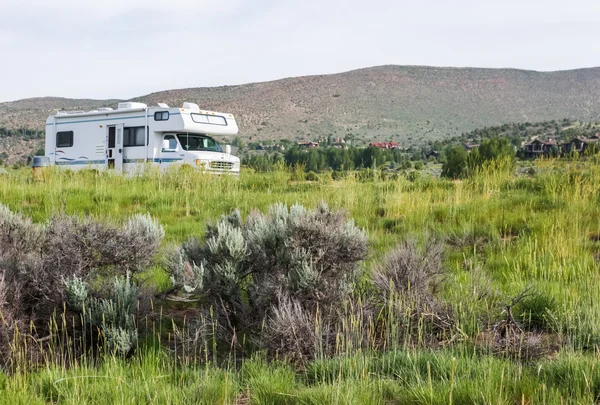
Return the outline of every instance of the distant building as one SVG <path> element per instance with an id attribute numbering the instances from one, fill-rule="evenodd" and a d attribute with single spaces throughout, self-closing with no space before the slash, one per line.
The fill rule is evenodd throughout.
<path id="1" fill-rule="evenodd" d="M 372 142 L 368 145 L 372 147 L 376 147 L 382 149 L 397 149 L 399 148 L 399 144 L 396 142 Z"/>
<path id="2" fill-rule="evenodd" d="M 543 140 L 536 138 L 525 144 L 521 147 L 522 154 L 524 158 L 535 158 L 539 156 L 548 156 L 553 154 L 557 154 L 560 150 L 560 144 L 556 141 L 551 139 L 547 140 Z"/>
<path id="3" fill-rule="evenodd" d="M 298 146 L 302 148 L 307 148 L 311 149 L 320 147 L 318 142 L 309 141 L 306 141 L 304 142 L 298 142 Z"/>
<path id="4" fill-rule="evenodd" d="M 580 153 L 585 152 L 588 148 L 592 146 L 596 147 L 596 146 L 600 140 L 600 134 L 596 133 L 596 134 L 588 138 L 582 136 L 574 138 L 570 141 L 563 144 L 562 147 L 562 152 L 567 153 L 575 152 Z"/>
<path id="5" fill-rule="evenodd" d="M 467 151 L 471 151 L 472 149 L 477 148 L 481 145 L 478 144 L 466 143 L 462 145 Z"/>

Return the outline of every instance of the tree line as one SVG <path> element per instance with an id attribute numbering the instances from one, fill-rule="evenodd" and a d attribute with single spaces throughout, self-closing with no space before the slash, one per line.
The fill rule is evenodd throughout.
<path id="1" fill-rule="evenodd" d="M 393 169 L 398 168 L 407 168 L 411 167 L 409 154 L 403 150 L 395 149 L 382 149 L 375 147 L 358 148 L 352 147 L 345 149 L 332 147 L 309 149 L 294 146 L 281 153 L 277 152 L 248 155 L 242 159 L 242 163 L 247 166 L 259 171 L 268 171 L 273 169 L 276 165 L 281 164 L 292 167 L 304 166 L 307 172 L 318 172 L 326 170 L 342 171 L 369 168 L 378 168 L 382 166 L 387 166 Z"/>
<path id="2" fill-rule="evenodd" d="M 485 140 L 477 147 L 468 152 L 462 145 L 448 146 L 445 152 L 445 161 L 442 167 L 442 176 L 444 177 L 457 179 L 466 177 L 474 173 L 487 163 L 496 160 L 504 159 L 510 162 L 514 162 L 515 156 L 515 149 L 509 138 L 504 138 L 498 137 Z"/>

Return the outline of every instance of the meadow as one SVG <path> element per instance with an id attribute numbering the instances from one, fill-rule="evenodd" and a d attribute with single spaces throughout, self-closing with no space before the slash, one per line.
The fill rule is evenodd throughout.
<path id="1" fill-rule="evenodd" d="M 175 356 L 159 341 L 167 337 L 151 328 L 145 343 L 127 360 L 113 355 L 98 361 L 83 358 L 65 365 L 52 359 L 39 366 L 0 373 L 0 403 L 104 404 L 108 403 L 339 404 L 464 404 L 530 404 L 597 403 L 600 398 L 600 370 L 598 366 L 600 332 L 600 166 L 592 162 L 541 160 L 528 169 L 516 171 L 492 164 L 462 182 L 422 176 L 386 176 L 375 171 L 368 178 L 350 174 L 336 181 L 326 172 L 311 182 L 286 167 L 266 174 L 243 171 L 239 178 L 209 176 L 190 170 L 175 170 L 162 174 L 150 171 L 136 179 L 92 172 L 47 172 L 41 182 L 34 180 L 29 170 L 17 170 L 0 177 L 0 203 L 40 224 L 58 213 L 119 222 L 137 213 L 148 213 L 165 228 L 165 244 L 179 244 L 192 236 L 203 236 L 205 225 L 238 208 L 244 218 L 254 210 L 266 210 L 272 203 L 299 204 L 311 209 L 325 201 L 331 209 L 344 209 L 367 234 L 370 247 L 361 288 L 370 289 L 369 271 L 399 242 L 411 239 L 422 245 L 429 239 L 444 240 L 446 273 L 438 295 L 452 310 L 454 321 L 450 334 L 432 345 L 425 325 L 395 344 L 368 344 L 350 348 L 343 336 L 336 338 L 347 344 L 334 354 L 326 353 L 301 364 L 270 358 L 260 351 L 240 360 L 230 353 L 201 360 Z M 506 317 L 507 305 L 523 333 L 518 336 L 529 343 L 515 348 L 517 353 L 524 347 L 536 354 L 529 356 L 495 348 L 490 335 Z M 159 293 L 170 288 L 169 276 L 157 264 L 146 280 Z M 366 326 L 348 316 L 349 335 Z"/>

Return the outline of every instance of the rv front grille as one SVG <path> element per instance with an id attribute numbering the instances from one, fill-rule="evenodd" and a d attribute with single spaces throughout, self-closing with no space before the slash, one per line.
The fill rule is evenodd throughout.
<path id="1" fill-rule="evenodd" d="M 211 169 L 218 170 L 232 170 L 233 166 L 233 162 L 215 161 L 211 161 L 209 165 Z"/>

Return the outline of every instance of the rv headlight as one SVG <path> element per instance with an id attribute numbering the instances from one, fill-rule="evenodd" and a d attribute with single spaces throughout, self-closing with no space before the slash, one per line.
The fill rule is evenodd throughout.
<path id="1" fill-rule="evenodd" d="M 208 161 L 200 159 L 197 159 L 195 160 L 196 166 L 204 166 L 204 167 L 208 166 Z"/>

